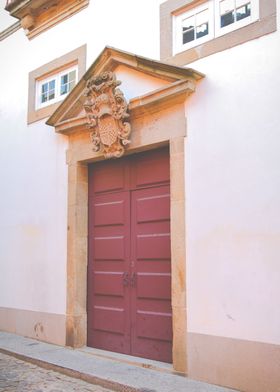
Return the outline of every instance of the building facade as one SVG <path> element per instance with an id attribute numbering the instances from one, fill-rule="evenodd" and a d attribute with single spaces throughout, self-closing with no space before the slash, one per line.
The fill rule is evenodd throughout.
<path id="1" fill-rule="evenodd" d="M 280 251 L 279 106 L 280 65 L 279 0 L 228 0 L 106 1 L 99 0 L 35 1 L 1 1 L 0 19 L 1 85 L 0 110 L 1 148 L 1 224 L 0 329 L 52 343 L 75 347 L 88 346 L 172 363 L 174 369 L 193 378 L 246 391 L 278 391 L 280 383 L 279 255 Z"/>

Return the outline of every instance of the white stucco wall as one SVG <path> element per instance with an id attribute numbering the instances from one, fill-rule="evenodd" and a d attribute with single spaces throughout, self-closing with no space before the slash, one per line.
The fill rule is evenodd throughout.
<path id="1" fill-rule="evenodd" d="M 1 198 L 0 243 L 0 261 L 1 265 L 0 286 L 0 306 L 4 307 L 55 313 L 64 313 L 65 305 L 66 216 L 67 188 L 66 190 L 67 170 L 65 162 L 65 150 L 67 146 L 67 138 L 57 135 L 41 121 L 27 127 L 27 108 L 28 72 L 36 67 L 34 57 L 25 53 L 30 51 L 26 39 L 21 31 L 1 42 L 1 80 L 2 92 L 0 96 L 0 127 L 1 133 L 0 156 Z"/>
<path id="2" fill-rule="evenodd" d="M 280 80 L 280 35 L 280 31 L 197 61 L 189 66 L 206 74 L 206 78 L 201 82 L 187 104 L 188 136 L 186 144 L 187 246 L 187 272 L 188 328 L 189 332 L 229 337 L 269 343 L 280 344 L 280 316 L 279 309 L 280 287 L 280 267 L 279 263 L 280 247 L 280 132 L 279 92 Z M 280 15 L 280 1 L 278 0 L 278 22 Z"/>
<path id="3" fill-rule="evenodd" d="M 280 221 L 279 217 L 280 181 L 279 88 L 280 34 L 277 32 L 196 62 L 189 65 L 207 75 L 187 102 L 188 136 L 186 141 L 187 269 L 188 331 L 192 332 L 280 344 L 279 287 Z M 27 126 L 28 72 L 82 45 L 87 43 L 87 66 L 92 63 L 106 44 L 152 58 L 159 58 L 159 5 L 162 0 L 118 1 L 92 0 L 88 8 L 30 41 L 21 30 L 0 43 L 0 136 L 0 177 L 1 181 L 0 226 L 0 307 L 23 309 L 54 313 L 65 313 L 66 301 L 67 167 L 65 160 L 67 138 L 57 134 L 42 121 Z M 0 5 L 0 31 L 10 25 L 1 0 Z M 277 0 L 279 14 L 280 0 Z"/>
<path id="4" fill-rule="evenodd" d="M 136 71 L 126 66 L 121 65 L 117 67 L 114 71 L 116 75 L 117 79 L 121 81 L 121 88 L 125 96 L 127 102 L 131 99 L 147 94 L 152 91 L 164 87 L 170 83 L 165 80 L 148 75 L 146 75 L 138 71 Z"/>
<path id="5" fill-rule="evenodd" d="M 29 41 L 21 29 L 0 43 L 1 72 L 0 77 L 1 92 L 0 97 L 0 177 L 1 181 L 0 228 L 0 307 L 64 314 L 66 309 L 66 253 L 67 219 L 67 167 L 65 159 L 65 152 L 67 148 L 67 138 L 54 133 L 53 129 L 45 125 L 45 119 L 27 126 L 28 73 L 33 70 L 82 45 L 87 44 L 87 66 L 91 64 L 106 45 L 112 46 L 146 56 L 159 57 L 159 5 L 163 0 L 145 0 L 138 2 L 127 0 L 115 1 L 93 0 L 86 9 Z M 16 21 L 3 9 L 6 1 L 0 0 L 0 32 Z"/>

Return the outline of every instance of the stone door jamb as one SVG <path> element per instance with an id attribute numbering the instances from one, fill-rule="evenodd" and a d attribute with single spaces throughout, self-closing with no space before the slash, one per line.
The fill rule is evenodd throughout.
<path id="1" fill-rule="evenodd" d="M 67 311 L 66 334 L 66 346 L 79 347 L 86 345 L 87 329 L 87 312 L 86 308 L 87 292 L 87 272 L 88 204 L 88 161 L 68 161 L 68 229 L 67 252 Z M 185 234 L 185 175 L 184 164 L 185 160 L 184 151 L 184 136 L 169 139 L 170 161 L 171 218 L 171 255 L 172 277 L 172 304 L 173 326 L 173 365 L 175 370 L 185 373 L 187 369 L 186 336 L 187 332 L 186 317 L 186 289 Z M 142 151 L 141 145 L 132 152 Z M 155 147 L 150 144 L 150 148 Z"/>
<path id="2" fill-rule="evenodd" d="M 185 220 L 185 148 L 186 124 L 185 106 L 187 96 L 194 91 L 194 83 L 190 81 L 183 81 L 169 89 L 169 97 L 161 93 L 160 100 L 156 96 L 152 101 L 149 97 L 132 99 L 129 105 L 132 129 L 131 136 L 131 143 L 125 154 L 130 154 L 169 145 L 170 163 L 171 219 L 171 275 L 173 334 L 173 367 L 177 372 L 187 373 L 187 327 L 186 304 L 186 243 Z M 81 118 L 74 119 L 61 124 L 62 133 L 69 130 L 69 149 L 67 153 L 68 173 L 68 226 L 67 249 L 67 306 L 66 329 L 66 345 L 73 347 L 80 347 L 87 344 L 87 271 L 88 207 L 88 164 L 103 159 L 102 155 L 93 151 L 90 141 L 89 131 L 86 127 L 86 121 Z M 60 131 L 59 125 L 56 130 Z"/>

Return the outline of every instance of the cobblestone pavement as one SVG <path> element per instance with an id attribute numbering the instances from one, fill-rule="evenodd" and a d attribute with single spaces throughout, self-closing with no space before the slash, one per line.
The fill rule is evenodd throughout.
<path id="1" fill-rule="evenodd" d="M 3 392 L 78 392 L 111 392 L 110 390 L 73 378 L 64 375 L 51 370 L 47 370 L 5 354 L 0 353 L 0 391 Z"/>

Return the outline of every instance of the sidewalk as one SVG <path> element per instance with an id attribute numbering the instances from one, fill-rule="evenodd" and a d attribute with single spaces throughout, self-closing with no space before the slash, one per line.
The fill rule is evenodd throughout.
<path id="1" fill-rule="evenodd" d="M 99 350 L 89 348 L 73 349 L 50 344 L 8 333 L 0 332 L 0 351 L 48 369 L 54 370 L 73 377 L 89 382 L 117 391 L 124 392 L 229 392 L 233 390 L 212 385 L 192 380 L 183 376 L 174 374 L 170 365 L 148 360 L 136 358 L 124 355 L 109 353 Z"/>

